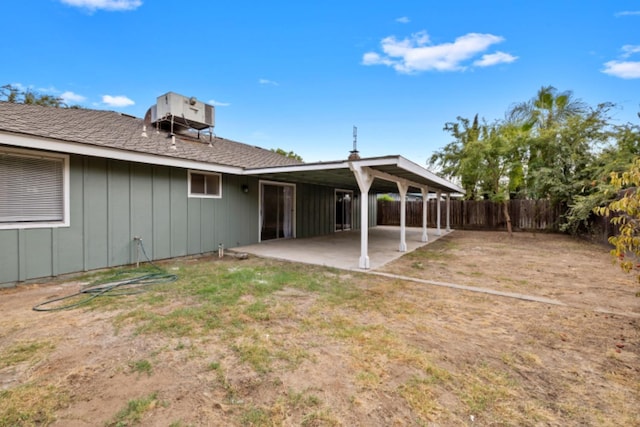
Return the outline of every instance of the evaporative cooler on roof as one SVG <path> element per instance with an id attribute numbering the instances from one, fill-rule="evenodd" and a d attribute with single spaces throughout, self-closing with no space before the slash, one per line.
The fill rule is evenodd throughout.
<path id="1" fill-rule="evenodd" d="M 158 96 L 156 105 L 151 108 L 151 119 L 152 123 L 165 122 L 170 122 L 186 128 L 200 130 L 214 127 L 215 123 L 215 115 L 214 107 L 198 100 L 194 97 L 188 97 L 171 92 Z"/>

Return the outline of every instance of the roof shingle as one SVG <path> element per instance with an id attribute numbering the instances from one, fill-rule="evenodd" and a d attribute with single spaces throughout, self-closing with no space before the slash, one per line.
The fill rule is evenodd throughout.
<path id="1" fill-rule="evenodd" d="M 176 134 L 174 147 L 170 133 L 153 127 L 147 128 L 143 135 L 144 120 L 112 111 L 60 108 L 0 102 L 0 131 L 24 135 L 41 137 L 114 149 L 228 166 L 244 168 L 253 168 L 294 165 L 302 162 L 265 149 L 215 136 L 210 140 L 209 135 L 200 134 L 200 140 L 194 132 Z"/>

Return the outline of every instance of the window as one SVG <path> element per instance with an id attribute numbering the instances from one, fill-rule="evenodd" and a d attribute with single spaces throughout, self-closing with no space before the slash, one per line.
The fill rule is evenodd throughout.
<path id="1" fill-rule="evenodd" d="M 220 198 L 222 193 L 221 184 L 221 175 L 216 173 L 209 173 L 189 171 L 189 197 Z"/>
<path id="2" fill-rule="evenodd" d="M 10 151 L 0 149 L 0 229 L 69 226 L 68 156 L 33 152 L 25 150 L 14 150 Z"/>

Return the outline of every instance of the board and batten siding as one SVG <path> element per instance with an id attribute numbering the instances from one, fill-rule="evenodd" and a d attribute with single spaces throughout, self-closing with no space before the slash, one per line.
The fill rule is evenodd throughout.
<path id="1" fill-rule="evenodd" d="M 141 237 L 148 256 L 154 260 L 216 251 L 221 243 L 226 248 L 256 243 L 258 239 L 258 179 L 229 175 L 222 175 L 222 198 L 188 198 L 187 170 L 167 167 L 71 155 L 70 160 L 70 227 L 0 230 L 0 285 L 9 285 L 26 280 L 130 264 L 136 261 L 137 247 L 133 236 Z M 248 185 L 249 193 L 242 192 L 241 185 Z"/>
<path id="2" fill-rule="evenodd" d="M 306 184 L 297 184 L 296 189 L 296 210 L 297 214 L 296 219 L 296 238 L 302 238 L 329 234 L 335 232 L 335 219 L 336 211 L 335 188 L 331 187 Z M 360 229 L 360 213 L 361 211 L 359 190 L 353 190 L 355 198 L 352 205 L 353 212 L 352 225 L 352 229 Z M 370 194 L 368 200 L 368 217 L 369 227 L 375 227 L 377 218 L 377 195 Z"/>

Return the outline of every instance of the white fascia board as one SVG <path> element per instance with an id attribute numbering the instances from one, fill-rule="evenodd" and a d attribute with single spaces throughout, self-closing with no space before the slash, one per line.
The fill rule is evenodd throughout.
<path id="1" fill-rule="evenodd" d="M 451 190 L 452 192 L 464 194 L 465 193 L 464 189 L 453 183 L 443 178 L 407 159 L 399 156 L 398 166 L 410 172 L 414 173 L 438 184 L 443 187 Z"/>
<path id="2" fill-rule="evenodd" d="M 167 166 L 189 169 L 242 175 L 242 169 L 238 167 L 227 166 L 185 159 L 169 157 L 153 154 L 128 151 L 107 147 L 103 147 L 72 142 L 67 142 L 40 137 L 15 135 L 10 133 L 0 132 L 0 143 L 5 145 L 71 154 L 83 155 L 104 158 L 147 164 Z"/>
<path id="3" fill-rule="evenodd" d="M 350 161 L 362 167 L 389 166 L 387 165 L 397 165 L 400 158 L 400 156 L 385 156 L 387 157 L 367 158 L 356 160 Z"/>
<path id="4" fill-rule="evenodd" d="M 243 170 L 245 175 L 252 175 L 277 173 L 302 172 L 324 170 L 349 169 L 351 164 L 356 164 L 362 167 L 375 166 L 396 165 L 398 160 L 398 156 L 391 157 L 382 157 L 365 159 L 308 163 L 293 165 L 247 169 Z"/>
<path id="5" fill-rule="evenodd" d="M 343 169 L 348 169 L 349 165 L 347 161 L 342 162 L 321 163 L 305 164 L 271 167 L 245 169 L 243 173 L 245 175 L 252 175 L 267 174 L 280 173 L 301 172 L 322 170 Z"/>

